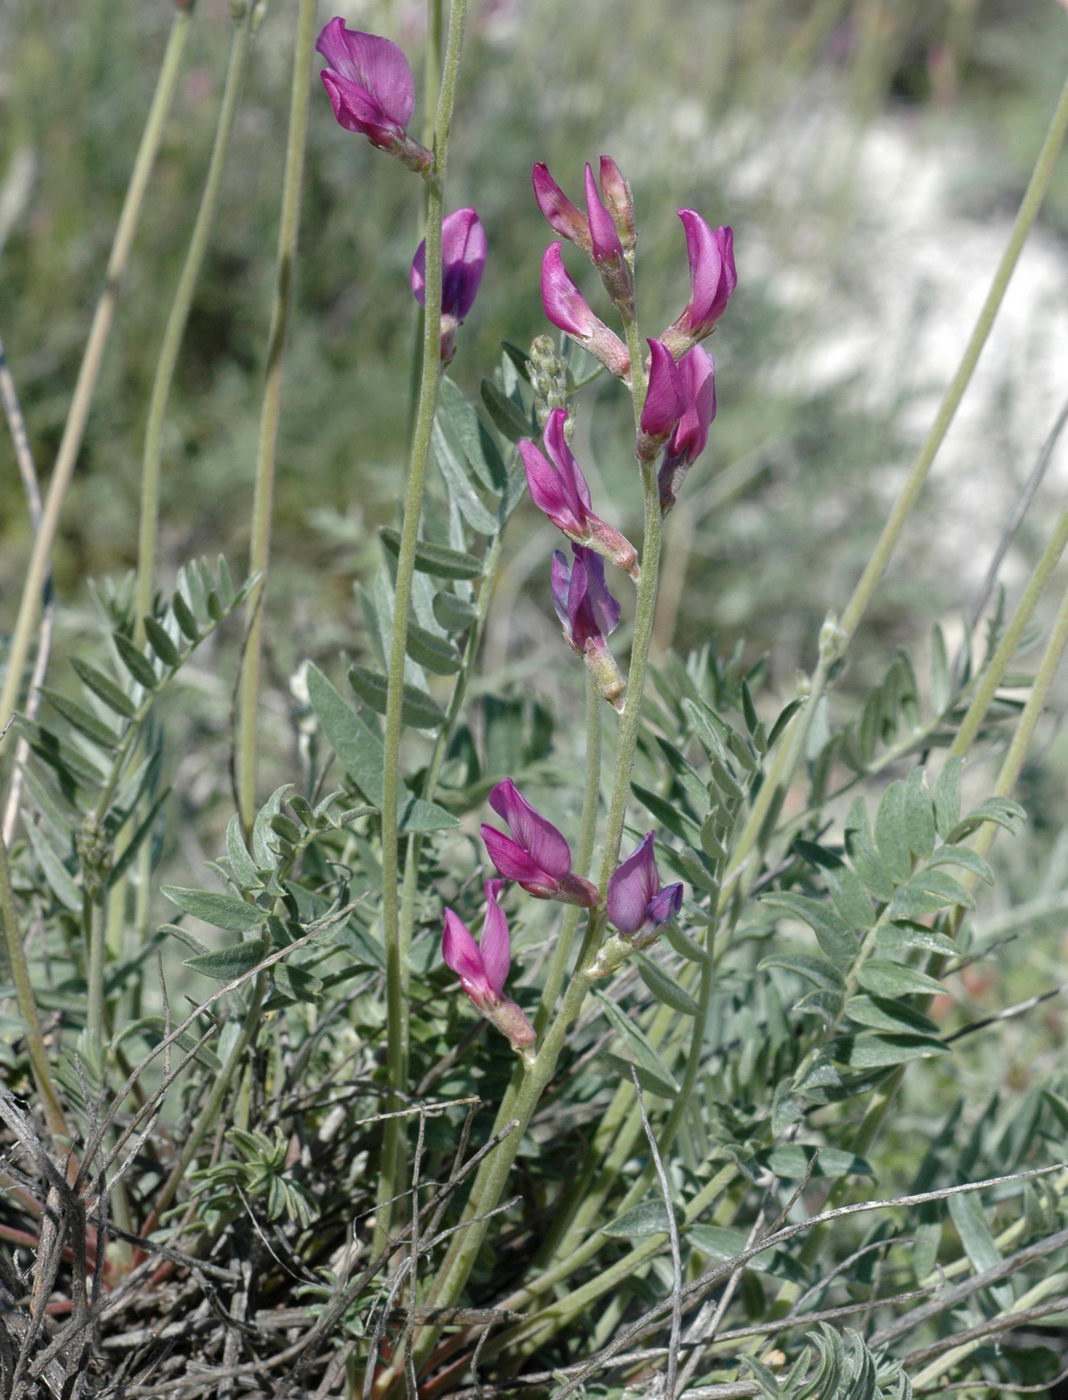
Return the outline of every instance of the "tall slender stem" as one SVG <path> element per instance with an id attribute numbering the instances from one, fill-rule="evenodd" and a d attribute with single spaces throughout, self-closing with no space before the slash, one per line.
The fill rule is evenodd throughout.
<path id="1" fill-rule="evenodd" d="M 389 654 L 384 738 L 385 760 L 381 817 L 383 905 L 382 910 L 387 986 L 387 1079 L 393 1094 L 389 1107 L 399 1107 L 408 1085 L 409 1039 L 407 995 L 409 929 L 403 927 L 399 915 L 398 799 L 400 790 L 400 747 L 405 660 L 413 576 L 430 443 L 441 372 L 440 343 L 443 202 L 448 146 L 466 15 L 466 0 L 452 0 L 444 65 L 434 127 L 434 164 L 427 184 L 424 313 L 421 374 L 405 492 L 394 596 L 393 627 Z M 395 1117 L 385 1124 L 374 1248 L 380 1249 L 388 1236 L 393 1200 L 401 1191 L 405 1169 L 406 1121 Z"/>
<path id="2" fill-rule="evenodd" d="M 191 19 L 191 7 L 185 0 L 177 5 L 157 84 L 138 150 L 106 270 L 104 288 L 96 307 L 77 381 L 27 567 L 0 700 L 0 755 L 10 734 L 9 721 L 18 704 L 23 673 L 39 617 L 59 519 L 80 450 L 121 287 L 142 210 L 144 198 L 174 96 Z"/>
<path id="3" fill-rule="evenodd" d="M 11 971 L 33 1076 L 41 1099 L 46 1121 L 53 1138 L 67 1146 L 72 1140 L 52 1076 L 44 1043 L 25 952 L 17 923 L 11 872 L 6 842 L 0 836 L 0 926 L 5 954 Z"/>
<path id="4" fill-rule="evenodd" d="M 583 876 L 588 876 L 593 853 L 600 786 L 601 764 L 602 714 L 605 703 L 591 674 L 586 671 L 586 724 L 585 781 L 579 838 L 574 869 Z M 559 935 L 556 940 L 541 995 L 535 1023 L 536 1030 L 540 1033 L 547 1023 L 556 1002 L 573 947 L 574 937 L 582 911 L 578 906 L 568 905 L 565 910 Z"/>
<path id="5" fill-rule="evenodd" d="M 1022 251 L 1052 179 L 1068 126 L 1068 84 L 1066 80 L 1008 241 L 958 367 L 910 473 L 837 626 L 837 635 L 821 649 L 820 661 L 809 685 L 805 704 L 792 721 L 791 730 L 763 784 L 733 852 L 732 866 L 724 882 L 724 899 L 730 896 L 755 846 L 766 832 L 769 814 L 780 800 L 802 758 L 816 703 L 826 687 L 834 661 L 844 652 L 871 602 L 978 363 Z"/>
<path id="6" fill-rule="evenodd" d="M 977 735 L 988 710 L 1022 639 L 1023 633 L 1046 586 L 1068 542 L 1068 510 L 1064 510 L 1048 543 L 1028 582 L 1026 589 L 995 652 L 979 677 L 975 692 L 949 751 L 949 757 L 963 756 L 969 750 Z"/>
<path id="7" fill-rule="evenodd" d="M 944 396 L 935 420 L 919 452 L 904 490 L 896 501 L 870 559 L 839 623 L 848 643 L 872 599 L 910 513 L 959 406 L 983 350 L 1028 237 L 1056 169 L 1057 159 L 1068 128 L 1068 84 L 1066 80 L 1010 235 L 956 373 Z"/>
<path id="8" fill-rule="evenodd" d="M 291 90 L 290 113 L 278 241 L 275 292 L 270 327 L 252 513 L 249 571 L 262 575 L 248 596 L 248 624 L 238 700 L 237 739 L 238 806 L 244 827 L 249 831 L 255 815 L 258 735 L 257 714 L 262 657 L 265 601 L 270 550 L 277 444 L 284 380 L 286 340 L 293 300 L 314 39 L 317 17 L 315 0 L 300 0 Z"/>
<path id="9" fill-rule="evenodd" d="M 569 1029 L 577 1018 L 591 984 L 590 968 L 604 927 L 603 909 L 590 910 L 590 918 L 577 965 L 553 1020 L 540 1043 L 533 1064 L 522 1072 L 522 1077 L 501 1111 L 520 1125 L 485 1159 L 478 1173 L 465 1210 L 466 1228 L 457 1232 L 431 1288 L 429 1306 L 448 1306 L 460 1296 L 489 1226 L 486 1214 L 500 1199 L 524 1131 L 553 1075 Z M 654 623 L 661 538 L 661 513 L 654 465 L 642 464 L 645 527 L 626 702 L 618 736 L 612 796 L 603 851 L 600 886 L 603 893 L 617 860 L 641 718 L 641 706 L 648 654 Z M 425 1360 L 436 1340 L 436 1331 L 426 1328 L 417 1348 L 417 1364 Z"/>
<path id="10" fill-rule="evenodd" d="M 158 537 L 158 522 L 163 428 L 177 361 L 216 212 L 249 44 L 254 6 L 251 1 L 245 5 L 243 14 L 236 14 L 226 77 L 212 152 L 200 204 L 164 333 L 150 399 L 144 443 L 135 614 L 135 626 L 140 640 L 143 616 L 151 610 Z"/>

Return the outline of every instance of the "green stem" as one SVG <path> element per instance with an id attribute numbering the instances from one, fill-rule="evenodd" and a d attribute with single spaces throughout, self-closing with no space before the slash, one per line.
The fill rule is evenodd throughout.
<path id="1" fill-rule="evenodd" d="M 506 1102 L 507 1118 L 520 1124 L 484 1161 L 477 1175 L 465 1210 L 466 1228 L 457 1232 L 431 1287 L 428 1306 L 450 1306 L 460 1296 L 489 1227 L 485 1214 L 498 1203 L 523 1135 L 545 1089 L 552 1078 L 568 1032 L 580 1011 L 592 981 L 590 969 L 604 926 L 603 908 L 592 910 L 578 962 L 556 1014 L 537 1050 L 537 1055 Z M 617 862 L 640 723 L 646 667 L 655 614 L 661 538 L 661 513 L 654 465 L 642 463 L 642 477 L 645 524 L 626 703 L 619 728 L 612 796 L 603 851 L 600 884 L 602 895 Z M 437 1329 L 426 1328 L 417 1345 L 417 1369 L 437 1342 Z M 640 374 L 640 359 L 631 358 L 637 367 L 638 395 L 645 390 Z M 628 327 L 629 338 L 637 343 L 636 331 Z"/>
<path id="2" fill-rule="evenodd" d="M 644 504 L 644 536 L 625 706 L 619 727 L 612 795 L 605 834 L 599 885 L 603 897 L 611 874 L 617 864 L 640 725 L 648 656 L 655 618 L 662 535 L 662 520 L 655 466 L 644 462 L 641 467 Z"/>
<path id="3" fill-rule="evenodd" d="M 1026 589 L 994 654 L 980 676 L 974 695 L 947 756 L 952 757 L 965 755 L 973 743 L 1006 672 L 1020 644 L 1023 633 L 1051 576 L 1068 542 L 1068 510 L 1064 510 L 1058 524 L 1028 582 Z"/>
<path id="4" fill-rule="evenodd" d="M 10 864 L 6 845 L 0 836 L 0 922 L 5 950 L 13 981 L 31 1068 L 49 1129 L 57 1145 L 69 1146 L 72 1140 L 52 1076 L 42 1034 L 26 956 L 17 922 Z"/>
<path id="5" fill-rule="evenodd" d="M 393 1093 L 386 1107 L 401 1108 L 408 1085 L 409 1037 L 408 1014 L 408 931 L 401 926 L 399 904 L 398 800 L 400 789 L 400 749 L 404 676 L 412 582 L 432 429 L 441 372 L 440 335 L 442 265 L 441 234 L 448 142 L 455 97 L 466 12 L 466 0 L 451 0 L 447 46 L 434 126 L 434 163 L 427 184 L 424 313 L 421 377 L 403 507 L 402 529 L 397 562 L 384 729 L 385 760 L 381 817 L 383 903 L 382 908 L 388 1018 L 387 1041 L 387 1082 Z M 387 1120 L 384 1132 L 374 1249 L 381 1250 L 388 1236 L 393 1200 L 402 1190 L 406 1167 L 407 1121 L 398 1117 Z"/>
<path id="6" fill-rule="evenodd" d="M 87 997 L 86 1030 L 94 1070 L 103 1075 L 104 1065 L 105 1012 L 104 982 L 106 959 L 106 942 L 103 912 L 94 896 L 87 892 L 83 894 L 82 922 L 87 952 Z"/>
<path id="7" fill-rule="evenodd" d="M 262 576 L 248 595 L 248 623 L 238 699 L 237 734 L 238 805 L 243 826 L 249 831 L 255 816 L 257 758 L 260 736 L 256 725 L 262 657 L 265 599 L 270 550 L 277 444 L 283 394 L 286 338 L 292 310 L 314 40 L 317 18 L 315 0 L 300 0 L 291 90 L 290 111 L 278 243 L 275 288 L 269 336 L 253 500 L 249 570 Z"/>
<path id="8" fill-rule="evenodd" d="M 840 622 L 847 644 L 872 599 L 910 513 L 967 388 L 991 330 L 1022 251 L 1052 179 L 1068 125 L 1068 84 L 1066 80 L 1008 241 L 953 380 L 947 390 L 935 420 L 918 455 L 904 489 L 893 508 L 877 544 Z"/>
<path id="9" fill-rule="evenodd" d="M 135 640 L 143 640 L 143 616 L 151 611 L 158 539 L 158 522 L 163 428 L 177 361 L 217 208 L 248 48 L 254 7 L 250 1 L 241 15 L 234 15 L 235 24 L 214 143 L 197 216 L 163 336 L 148 412 L 144 445 L 135 614 Z"/>
<path id="10" fill-rule="evenodd" d="M 589 873 L 595 837 L 601 772 L 602 712 L 605 703 L 591 674 L 586 671 L 586 749 L 585 782 L 579 839 L 574 869 L 584 877 Z M 544 1030 L 557 999 L 569 961 L 581 912 L 579 906 L 567 906 L 549 965 L 535 1020 L 535 1028 L 539 1034 Z"/>
<path id="11" fill-rule="evenodd" d="M 176 8 L 168 42 L 120 216 L 107 267 L 104 288 L 96 307 L 77 381 L 27 567 L 0 700 L 0 755 L 10 734 L 9 721 L 18 704 L 24 670 L 37 625 L 59 519 L 80 450 L 93 397 L 101 369 L 121 285 L 140 218 L 147 186 L 177 85 L 191 18 L 191 9 L 183 4 Z"/>

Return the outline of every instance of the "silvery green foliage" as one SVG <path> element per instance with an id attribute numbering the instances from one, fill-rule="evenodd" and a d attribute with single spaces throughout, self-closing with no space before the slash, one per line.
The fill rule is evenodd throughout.
<path id="1" fill-rule="evenodd" d="M 785 1375 L 776 1376 L 765 1362 L 749 1357 L 745 1364 L 766 1400 L 911 1400 L 912 1387 L 908 1377 L 896 1361 L 873 1354 L 859 1334 L 850 1328 L 840 1334 L 824 1323 L 806 1339 L 806 1346 Z"/>

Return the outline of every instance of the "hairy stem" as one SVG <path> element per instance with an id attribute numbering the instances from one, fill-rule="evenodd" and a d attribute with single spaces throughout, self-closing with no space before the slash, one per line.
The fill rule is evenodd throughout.
<path id="1" fill-rule="evenodd" d="M 176 365 L 216 212 L 249 44 L 254 4 L 248 3 L 242 15 L 236 15 L 226 76 L 214 142 L 198 212 L 164 332 L 149 404 L 143 453 L 141 501 L 135 612 L 135 641 L 143 641 L 143 616 L 151 611 L 158 540 L 158 523 L 163 429 Z"/>
<path id="2" fill-rule="evenodd" d="M 26 956 L 17 922 L 10 865 L 6 843 L 0 837 L 0 923 L 4 948 L 11 973 L 31 1067 L 49 1130 L 58 1145 L 69 1146 L 72 1140 L 52 1076 L 42 1033 Z"/>
<path id="3" fill-rule="evenodd" d="M 383 901 L 382 912 L 387 984 L 387 1081 L 393 1093 L 388 1108 L 400 1108 L 408 1086 L 409 1040 L 408 1013 L 408 935 L 399 918 L 398 798 L 400 791 L 400 749 L 405 661 L 413 576 L 430 443 L 441 372 L 440 337 L 443 195 L 447 164 L 447 155 L 466 13 L 466 0 L 452 0 L 444 66 L 434 125 L 434 163 L 427 184 L 424 316 L 421 374 L 403 507 L 402 529 L 397 562 L 384 729 L 385 760 L 381 817 Z M 388 1236 L 393 1200 L 402 1190 L 405 1171 L 406 1119 L 388 1119 L 384 1133 L 374 1250 L 381 1250 Z"/>
<path id="4" fill-rule="evenodd" d="M 276 278 L 269 336 L 252 511 L 249 571 L 261 576 L 248 595 L 248 623 L 238 697 L 237 730 L 238 806 L 246 835 L 251 829 L 256 807 L 257 751 L 260 739 L 257 720 L 277 450 L 285 370 L 285 347 L 293 300 L 314 40 L 317 17 L 315 0 L 300 0 L 291 88 L 290 111 L 277 252 Z"/>

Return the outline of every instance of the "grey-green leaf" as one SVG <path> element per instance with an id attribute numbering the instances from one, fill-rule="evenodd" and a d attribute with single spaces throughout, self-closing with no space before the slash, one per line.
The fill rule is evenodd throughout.
<path id="1" fill-rule="evenodd" d="M 836 1057 L 853 1069 L 860 1070 L 888 1067 L 919 1058 L 924 1058 L 947 1052 L 947 1047 L 940 1041 L 934 1038 L 915 1035 L 871 1034 L 863 1033 L 855 1037 L 848 1038 L 840 1044 Z"/>
<path id="2" fill-rule="evenodd" d="M 492 380 L 483 378 L 480 389 L 482 401 L 494 425 L 509 441 L 516 443 L 522 438 L 528 438 L 535 435 L 535 431 L 527 414 L 505 394 Z"/>
<path id="3" fill-rule="evenodd" d="M 762 902 L 773 907 L 780 908 L 799 918 L 811 927 L 822 950 L 836 967 L 846 969 L 851 965 L 858 948 L 858 942 L 852 930 L 834 909 L 811 898 L 787 892 L 777 892 L 763 896 Z"/>
<path id="4" fill-rule="evenodd" d="M 911 872 L 911 854 L 906 805 L 906 788 L 904 782 L 896 781 L 889 784 L 882 797 L 876 815 L 874 827 L 875 844 L 884 867 L 895 883 L 903 883 Z"/>
<path id="5" fill-rule="evenodd" d="M 638 1063 L 670 1089 L 671 1094 L 678 1093 L 678 1085 L 642 1032 L 623 1012 L 619 1007 L 595 987 L 591 992 L 600 1004 L 606 1016 Z"/>
<path id="6" fill-rule="evenodd" d="M 162 887 L 162 893 L 180 908 L 211 925 L 231 932 L 246 932 L 258 926 L 267 916 L 267 911 L 231 895 L 167 885 Z"/>
<path id="7" fill-rule="evenodd" d="M 611 1237 L 627 1238 L 638 1237 L 646 1237 L 668 1232 L 670 1227 L 667 1210 L 662 1201 L 649 1201 L 634 1208 L 601 1228 L 601 1232 Z"/>
<path id="8" fill-rule="evenodd" d="M 827 959 L 818 955 L 790 950 L 767 955 L 758 965 L 758 971 L 763 971 L 770 967 L 778 967 L 801 976 L 823 990 L 833 992 L 842 991 L 843 979 L 837 968 Z"/>
<path id="9" fill-rule="evenodd" d="M 947 759 L 933 789 L 932 794 L 936 826 L 939 834 L 945 839 L 959 820 L 961 797 L 961 775 L 964 764 L 964 757 L 956 756 Z"/>
<path id="10" fill-rule="evenodd" d="M 472 604 L 447 591 L 440 591 L 435 594 L 432 606 L 435 619 L 446 631 L 454 632 L 467 630 L 477 619 L 477 610 Z"/>
<path id="11" fill-rule="evenodd" d="M 310 702 L 326 737 L 346 771 L 369 802 L 381 806 L 384 765 L 384 750 L 381 740 L 343 698 L 317 667 L 309 662 L 305 670 Z"/>
<path id="12" fill-rule="evenodd" d="M 49 703 L 70 725 L 95 743 L 110 751 L 116 749 L 120 741 L 120 736 L 88 709 L 47 687 L 42 686 L 40 692 Z"/>
<path id="13" fill-rule="evenodd" d="M 403 688 L 401 716 L 403 722 L 416 728 L 433 730 L 439 728 L 445 721 L 445 713 L 433 698 L 417 687 L 405 684 Z M 385 715 L 387 702 L 387 681 L 383 675 L 360 665 L 353 665 L 349 669 L 348 678 L 353 690 L 377 713 Z"/>
<path id="14" fill-rule="evenodd" d="M 427 541 L 417 541 L 414 566 L 417 571 L 436 577 L 449 579 L 468 580 L 481 577 L 483 570 L 482 562 L 471 554 Z M 381 531 L 382 541 L 387 550 L 396 557 L 399 553 L 400 535 L 396 530 L 384 527 Z"/>
<path id="15" fill-rule="evenodd" d="M 407 650 L 412 659 L 434 674 L 447 675 L 455 674 L 460 668 L 461 656 L 455 645 L 446 638 L 420 627 L 413 623 L 409 623 L 406 641 Z"/>
<path id="16" fill-rule="evenodd" d="M 232 981 L 250 972 L 260 964 L 270 951 L 268 940 L 264 938 L 257 938 L 232 945 L 223 949 L 186 960 L 184 965 L 198 972 L 225 983 Z"/>
<path id="17" fill-rule="evenodd" d="M 901 1033 L 937 1034 L 938 1028 L 928 1017 L 900 1000 L 876 996 L 858 995 L 848 999 L 845 1005 L 846 1015 L 856 1023 L 873 1029 Z"/>
<path id="18" fill-rule="evenodd" d="M 636 957 L 639 974 L 645 984 L 655 997 L 675 1011 L 687 1016 L 697 1016 L 699 1011 L 698 1003 L 664 970 L 656 963 L 645 955 L 638 953 Z"/>
<path id="19" fill-rule="evenodd" d="M 911 994 L 937 995 L 945 990 L 940 982 L 919 970 L 882 958 L 870 958 L 861 969 L 858 980 L 866 990 L 878 996 L 893 997 Z"/>
<path id="20" fill-rule="evenodd" d="M 177 647 L 169 634 L 159 621 L 150 615 L 146 615 L 143 621 L 145 636 L 150 646 L 165 666 L 173 669 L 179 664 L 180 654 Z"/>
<path id="21" fill-rule="evenodd" d="M 120 659 L 135 680 L 147 690 L 154 691 L 161 681 L 148 658 L 138 649 L 130 639 L 121 633 L 115 632 L 113 636 L 113 641 Z"/>
<path id="22" fill-rule="evenodd" d="M 137 708 L 133 701 L 109 678 L 93 666 L 77 657 L 70 657 L 71 665 L 85 686 L 90 690 L 109 708 L 124 718 L 133 718 L 137 712 Z"/>

